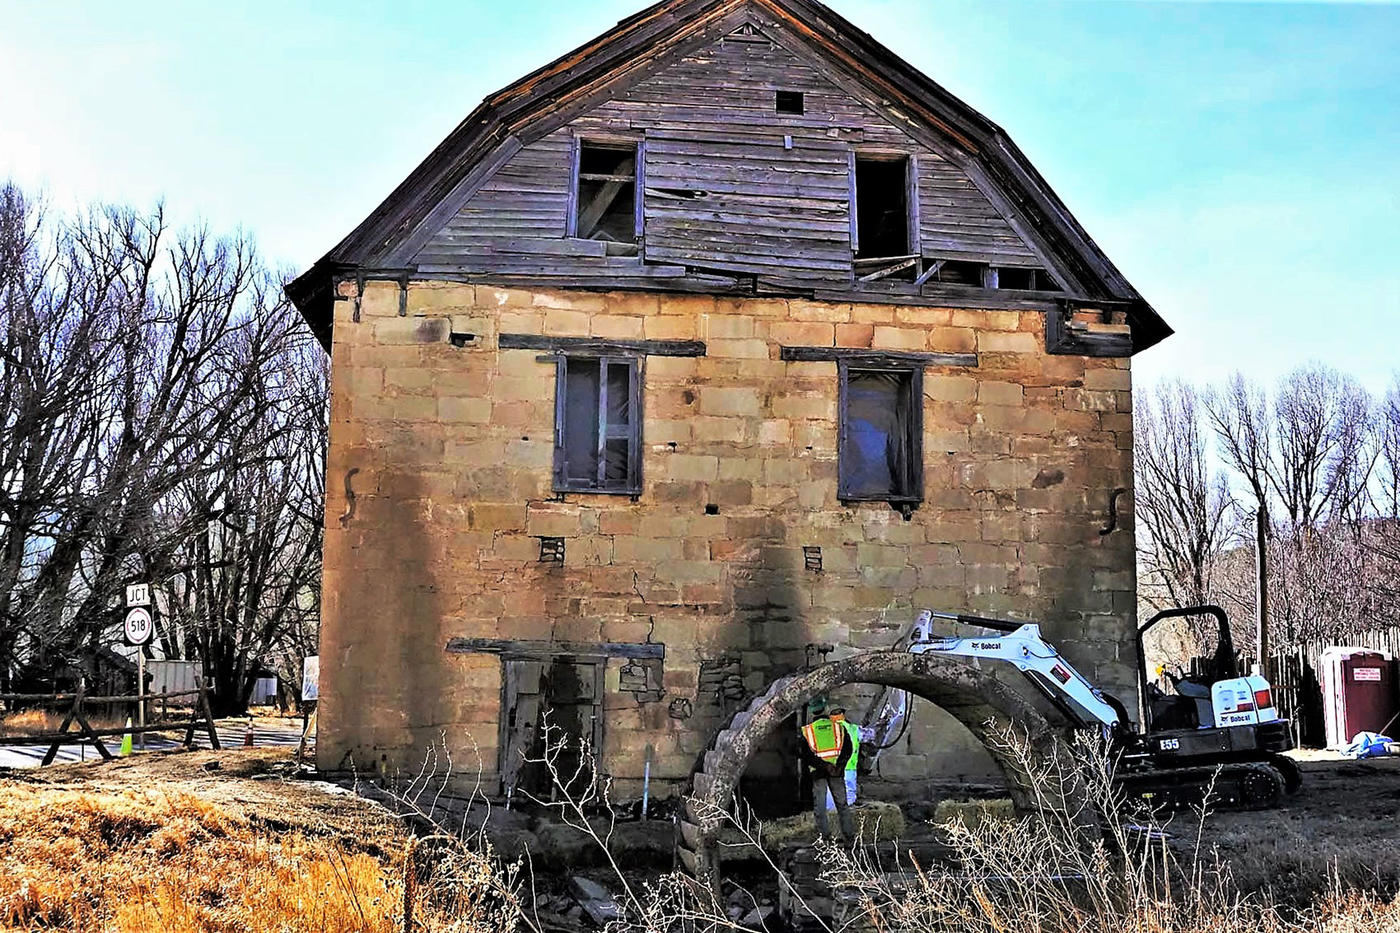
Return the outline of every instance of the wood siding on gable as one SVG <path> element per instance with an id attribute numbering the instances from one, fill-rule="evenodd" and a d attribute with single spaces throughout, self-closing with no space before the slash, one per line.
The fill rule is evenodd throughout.
<path id="1" fill-rule="evenodd" d="M 905 152 L 916 159 L 920 248 L 925 258 L 970 260 L 998 265 L 1041 266 L 1037 256 L 961 169 L 914 140 L 793 51 L 760 35 L 742 34 L 720 40 L 673 62 L 562 128 L 525 146 L 425 245 L 412 262 L 422 273 L 548 277 L 623 287 L 666 279 L 696 287 L 738 274 L 798 287 L 850 288 L 852 281 L 850 151 Z M 644 139 L 644 220 L 641 256 L 628 256 L 602 242 L 567 237 L 575 139 Z M 777 91 L 803 93 L 803 114 L 777 113 Z"/>
<path id="2" fill-rule="evenodd" d="M 647 259 L 727 271 L 826 281 L 852 279 L 849 203 L 848 160 L 844 146 L 785 148 L 782 141 L 727 143 L 658 131 L 656 136 L 649 132 L 646 147 L 645 247 Z"/>
<path id="3" fill-rule="evenodd" d="M 917 164 L 920 217 L 920 242 L 923 256 L 932 259 L 951 259 L 984 262 L 998 266 L 1043 267 L 1040 260 L 982 193 L 957 166 L 931 153 L 919 153 Z"/>

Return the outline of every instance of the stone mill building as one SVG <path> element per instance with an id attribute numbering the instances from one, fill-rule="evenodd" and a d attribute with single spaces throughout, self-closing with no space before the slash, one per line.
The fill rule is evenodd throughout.
<path id="1" fill-rule="evenodd" d="M 357 228 L 287 290 L 332 356 L 331 437 L 327 481 L 319 765 L 368 772 L 416 769 L 431 746 L 445 746 L 459 772 L 491 793 L 529 787 L 541 720 L 589 740 L 599 767 L 624 791 L 637 788 L 649 756 L 658 793 L 678 785 L 726 718 L 774 678 L 848 653 L 893 645 L 921 605 L 1036 620 L 1079 669 L 1134 707 L 1131 357 L 1172 332 L 1088 236 L 1005 132 L 816 0 L 666 0 L 487 99 Z M 986 764 L 932 708 L 886 762 L 887 777 L 913 781 L 978 775 Z"/>

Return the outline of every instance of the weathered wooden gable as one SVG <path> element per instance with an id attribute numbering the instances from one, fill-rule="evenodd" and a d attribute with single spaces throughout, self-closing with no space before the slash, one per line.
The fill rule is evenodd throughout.
<path id="1" fill-rule="evenodd" d="M 330 345 L 335 303 L 372 280 L 446 280 L 602 290 L 692 291 L 737 296 L 776 294 L 828 300 L 1045 311 L 1047 348 L 1053 353 L 1125 355 L 1155 344 L 1172 330 L 1115 267 L 1004 131 L 817 0 L 663 0 L 487 98 L 361 223 L 286 290 L 325 346 Z M 1077 319 L 1094 318 L 1129 332 L 1085 333 Z"/>
<path id="2" fill-rule="evenodd" d="M 751 25 L 682 56 L 513 155 L 410 260 L 423 273 L 549 277 L 602 284 L 604 280 L 691 278 L 696 287 L 726 276 L 754 275 L 776 287 L 850 287 L 869 270 L 853 264 L 853 154 L 904 155 L 911 159 L 911 216 L 922 269 L 940 261 L 965 261 L 993 266 L 1044 267 L 1041 258 L 962 169 L 897 127 L 846 82 L 833 81 L 829 67 L 771 24 L 761 29 Z M 571 235 L 580 140 L 640 145 L 639 246 Z M 777 112 L 778 92 L 795 96 L 802 113 Z"/>

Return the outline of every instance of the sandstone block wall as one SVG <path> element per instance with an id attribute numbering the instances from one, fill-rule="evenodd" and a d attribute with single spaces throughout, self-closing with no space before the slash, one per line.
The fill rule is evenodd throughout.
<path id="1" fill-rule="evenodd" d="M 1102 536 L 1111 490 L 1132 487 L 1131 385 L 1128 361 L 1046 355 L 1042 313 L 631 293 L 591 293 L 420 283 L 409 288 L 407 317 L 400 317 L 398 285 L 370 282 L 355 314 L 354 285 L 336 305 L 331 442 L 328 467 L 319 757 L 322 768 L 411 769 L 431 745 L 447 746 L 459 771 L 492 782 L 498 757 L 502 662 L 492 655 L 448 655 L 443 646 L 454 636 L 665 644 L 661 699 L 639 692 L 621 660 L 608 662 L 603 767 L 623 782 L 641 778 L 645 745 L 656 748 L 655 778 L 681 781 L 721 721 L 772 679 L 817 659 L 809 645 L 835 644 L 837 654 L 890 645 L 922 606 L 1034 618 L 1075 664 L 1133 708 L 1134 545 L 1130 512 L 1113 535 Z M 706 341 L 706 358 L 646 358 L 643 370 L 643 494 L 637 499 L 552 492 L 555 368 L 534 351 L 497 349 L 499 333 Z M 924 383 L 925 502 L 908 521 L 885 504 L 844 505 L 837 500 L 837 366 L 779 361 L 783 344 L 979 353 L 977 368 L 928 369 Z M 956 737 L 940 745 L 939 730 L 926 728 L 906 749 L 921 760 L 890 768 L 967 776 L 987 767 Z M 542 536 L 565 538 L 564 566 L 539 563 Z M 803 547 L 821 547 L 822 572 L 806 570 Z M 450 341 L 453 332 L 477 335 L 463 348 Z"/>

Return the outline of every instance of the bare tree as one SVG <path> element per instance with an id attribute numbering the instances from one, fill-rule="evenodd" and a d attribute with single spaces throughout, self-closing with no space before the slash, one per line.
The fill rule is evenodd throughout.
<path id="1" fill-rule="evenodd" d="M 112 312 L 122 301 L 121 270 L 111 263 L 99 262 L 63 233 L 52 233 L 38 210 L 12 184 L 0 189 L 0 678 L 7 682 L 23 641 L 33 654 L 47 646 L 25 636 L 35 620 L 63 616 L 65 591 L 72 575 L 55 568 L 90 508 L 90 483 L 101 455 L 101 429 L 106 401 L 115 385 L 112 369 L 122 335 L 112 325 Z"/>
<path id="2" fill-rule="evenodd" d="M 1210 391 L 1206 396 L 1206 410 L 1217 435 L 1224 460 L 1246 483 L 1256 508 L 1267 515 L 1270 485 L 1269 470 L 1272 448 L 1272 426 L 1267 398 L 1264 392 L 1237 373 L 1229 381 L 1223 391 Z"/>
<path id="3" fill-rule="evenodd" d="M 1135 417 L 1136 514 L 1140 529 L 1139 542 L 1148 600 L 1159 608 L 1165 605 L 1199 605 L 1213 601 L 1216 595 L 1214 576 L 1219 557 L 1232 537 L 1230 519 L 1233 503 L 1225 478 L 1213 469 L 1201 402 L 1195 388 L 1180 381 L 1160 384 L 1153 393 L 1139 395 Z"/>
<path id="4" fill-rule="evenodd" d="M 0 671 L 50 676 L 63 665 L 86 665 L 111 641 L 124 582 L 140 577 L 183 597 L 159 633 L 167 656 L 198 656 L 226 707 L 244 703 L 249 670 L 272 661 L 293 635 L 304 646 L 319 603 L 320 475 L 325 453 L 325 361 L 247 239 L 216 239 L 202 230 L 172 237 L 159 209 L 146 214 L 119 208 L 99 209 L 68 223 L 47 224 L 16 188 L 0 188 L 0 657 Z"/>
<path id="5" fill-rule="evenodd" d="M 1276 446 L 1269 473 L 1272 488 L 1292 529 L 1310 531 L 1329 519 L 1353 518 L 1364 497 L 1376 455 L 1372 439 L 1371 398 L 1351 379 L 1330 368 L 1314 365 L 1297 370 L 1284 379 L 1275 400 Z"/>
<path id="6" fill-rule="evenodd" d="M 1384 450 L 1370 396 L 1351 379 L 1329 368 L 1314 365 L 1296 370 L 1281 381 L 1272 401 L 1265 392 L 1236 375 L 1222 391 L 1209 394 L 1207 406 L 1224 460 L 1253 498 L 1252 511 L 1263 513 L 1269 533 L 1267 548 L 1271 612 L 1270 627 L 1283 644 L 1306 638 L 1330 638 L 1366 625 L 1376 618 L 1376 565 L 1363 543 L 1371 534 L 1377 459 Z M 1233 556 L 1220 579 L 1242 609 L 1254 610 L 1253 557 Z"/>
<path id="7" fill-rule="evenodd" d="M 189 476 L 166 504 L 167 521 L 180 526 L 188 515 L 205 522 L 204 527 L 184 537 L 169 557 L 173 561 L 168 578 L 173 624 L 167 634 L 172 650 L 202 659 L 221 704 L 227 711 L 242 711 L 262 665 L 275 665 L 281 678 L 299 684 L 302 658 L 314 652 L 320 593 L 323 481 L 326 434 L 326 359 L 319 347 L 305 332 L 303 340 L 287 348 L 267 382 L 268 395 L 256 401 L 262 413 L 255 430 L 219 452 L 218 470 Z"/>

